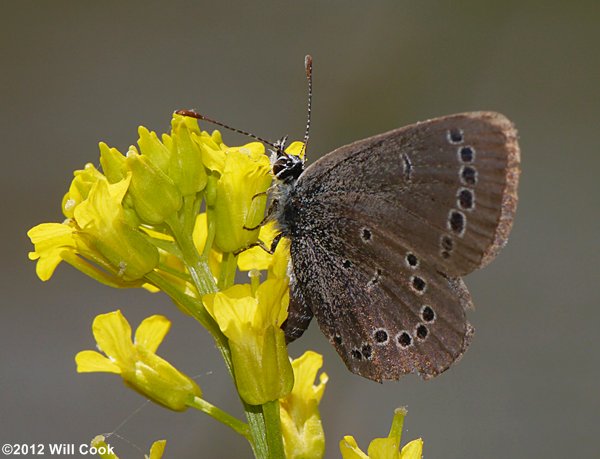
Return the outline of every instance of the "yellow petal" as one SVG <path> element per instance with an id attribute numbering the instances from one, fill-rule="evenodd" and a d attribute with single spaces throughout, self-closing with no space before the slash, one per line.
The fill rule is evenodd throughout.
<path id="1" fill-rule="evenodd" d="M 303 400 L 317 399 L 319 402 L 322 395 L 323 390 L 316 391 L 317 387 L 314 383 L 317 373 L 323 364 L 323 356 L 313 351 L 307 351 L 300 357 L 293 360 L 292 364 L 294 371 L 295 381 L 292 393 Z M 325 384 L 321 378 L 320 386 Z"/>
<path id="2" fill-rule="evenodd" d="M 225 291 L 203 296 L 203 302 L 207 310 L 217 322 L 222 332 L 231 340 L 241 340 L 252 323 L 258 307 L 258 301 L 251 296 L 251 289 L 250 285 L 235 285 Z"/>
<path id="3" fill-rule="evenodd" d="M 270 169 L 270 162 L 264 154 L 257 155 L 255 148 L 249 144 L 242 147 L 228 150 L 224 169 L 216 185 L 216 198 L 214 206 L 208 206 L 208 217 L 215 225 L 215 244 L 222 252 L 233 252 L 247 247 L 256 241 L 258 237 L 258 230 L 249 230 L 244 228 L 252 228 L 260 224 L 264 216 L 266 204 L 266 197 L 263 193 L 269 188 L 272 179 Z"/>
<path id="4" fill-rule="evenodd" d="M 268 278 L 288 278 L 288 270 L 290 262 L 290 241 L 286 238 L 282 238 L 279 243 L 273 255 L 272 262 L 271 266 L 269 266 Z"/>
<path id="5" fill-rule="evenodd" d="M 196 218 L 193 230 L 192 236 L 195 246 L 199 253 L 203 253 L 207 238 L 208 234 L 207 213 L 200 213 Z"/>
<path id="6" fill-rule="evenodd" d="M 248 271 L 254 269 L 261 270 L 265 270 L 272 266 L 274 255 L 270 254 L 262 248 L 257 246 L 244 251 L 238 256 L 238 268 L 243 271 Z M 264 243 L 267 248 L 270 248 L 273 240 L 280 231 L 277 228 L 275 222 L 269 222 L 260 228 L 258 239 Z"/>
<path id="7" fill-rule="evenodd" d="M 160 440 L 154 442 L 150 450 L 150 455 L 146 457 L 149 459 L 161 459 L 164 453 L 164 452 L 166 445 L 166 440 Z"/>
<path id="8" fill-rule="evenodd" d="M 288 280 L 274 278 L 264 281 L 258 288 L 256 294 L 259 304 L 258 313 L 254 323 L 257 328 L 263 328 L 269 325 L 281 326 L 287 317 L 287 310 L 289 303 L 289 297 Z"/>
<path id="9" fill-rule="evenodd" d="M 96 351 L 86 350 L 78 353 L 75 358 L 78 373 L 89 372 L 106 372 L 120 374 L 121 372 L 120 367 Z"/>
<path id="10" fill-rule="evenodd" d="M 62 260 L 62 254 L 64 250 L 75 250 L 76 246 L 74 235 L 75 230 L 71 225 L 56 223 L 43 223 L 30 229 L 27 234 L 35 247 L 35 251 L 28 254 L 31 260 L 38 260 L 36 267 L 36 273 L 43 282 L 50 279 L 57 266 Z"/>
<path id="11" fill-rule="evenodd" d="M 344 436 L 339 445 L 340 449 L 343 459 L 370 459 L 358 446 L 353 436 Z"/>
<path id="12" fill-rule="evenodd" d="M 148 352 L 156 352 L 157 349 L 170 329 L 171 323 L 167 318 L 161 315 L 154 315 L 143 320 L 137 329 L 135 335 L 135 346 L 143 346 Z"/>
<path id="13" fill-rule="evenodd" d="M 99 315 L 93 321 L 92 331 L 98 346 L 108 357 L 115 361 L 122 367 L 131 367 L 132 365 L 134 350 L 131 338 L 131 327 L 121 312 L 119 310 L 108 313 Z"/>
<path id="14" fill-rule="evenodd" d="M 293 141 L 285 150 L 285 152 L 292 155 L 304 157 L 305 151 L 304 147 L 304 143 L 299 141 Z"/>
<path id="15" fill-rule="evenodd" d="M 400 459 L 422 459 L 423 441 L 421 438 L 412 441 L 405 445 L 401 450 Z"/>
<path id="16" fill-rule="evenodd" d="M 376 438 L 373 440 L 371 442 L 368 449 L 368 454 L 369 458 L 374 459 L 399 459 L 399 446 L 397 437 L 387 437 L 385 438 Z"/>

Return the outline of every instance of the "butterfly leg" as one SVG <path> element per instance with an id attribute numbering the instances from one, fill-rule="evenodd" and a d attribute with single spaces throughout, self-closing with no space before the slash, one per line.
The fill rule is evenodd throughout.
<path id="1" fill-rule="evenodd" d="M 263 241 L 258 240 L 258 241 L 253 243 L 234 252 L 234 256 L 237 256 L 243 252 L 250 249 L 254 247 L 259 247 L 269 254 L 273 254 L 272 249 L 269 249 Z"/>
<path id="2" fill-rule="evenodd" d="M 244 227 L 242 228 L 249 231 L 253 231 L 257 229 L 258 229 L 270 220 L 271 217 L 276 210 L 278 201 L 274 200 L 269 207 L 265 216 L 259 224 L 253 227 L 242 226 Z M 266 192 L 262 192 L 264 193 L 259 193 L 253 196 L 253 199 L 261 195 L 265 195 L 268 193 Z"/>

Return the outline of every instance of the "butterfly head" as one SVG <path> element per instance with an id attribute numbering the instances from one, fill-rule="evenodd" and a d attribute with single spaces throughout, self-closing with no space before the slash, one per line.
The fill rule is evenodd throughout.
<path id="1" fill-rule="evenodd" d="M 273 143 L 275 148 L 270 150 L 271 154 L 271 161 L 273 174 L 279 181 L 287 184 L 295 182 L 302 173 L 304 169 L 304 160 L 303 156 L 286 153 L 285 148 L 287 136 Z"/>

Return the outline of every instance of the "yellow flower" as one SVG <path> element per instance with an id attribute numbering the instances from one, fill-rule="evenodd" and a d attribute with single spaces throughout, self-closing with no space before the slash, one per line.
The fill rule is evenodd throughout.
<path id="1" fill-rule="evenodd" d="M 97 435 L 91 442 L 91 446 L 96 449 L 98 455 L 103 459 L 120 459 L 112 451 L 113 448 L 106 443 L 106 438 L 102 435 Z M 149 455 L 144 455 L 145 459 L 161 459 L 164 453 L 166 445 L 166 440 L 158 440 L 153 443 L 151 447 Z"/>
<path id="2" fill-rule="evenodd" d="M 368 450 L 368 455 L 361 450 L 352 436 L 345 436 L 340 442 L 340 449 L 343 459 L 422 459 L 423 442 L 421 438 L 412 441 L 407 444 L 399 451 L 402 433 L 403 421 L 406 414 L 406 409 L 402 408 L 395 409 L 394 419 L 388 437 L 384 438 L 377 438 L 371 441 Z"/>
<path id="3" fill-rule="evenodd" d="M 105 353 L 106 357 L 98 352 L 89 350 L 79 352 L 75 357 L 78 372 L 107 372 L 120 374 L 126 384 L 155 402 L 176 411 L 184 411 L 187 407 L 187 402 L 194 397 L 201 397 L 201 390 L 193 380 L 176 369 L 165 360 L 157 356 L 155 352 L 170 328 L 170 323 L 164 316 L 156 315 L 146 318 L 137 329 L 134 343 L 131 338 L 131 327 L 119 310 L 110 313 L 98 315 L 94 320 L 92 330 L 99 349 Z"/>
<path id="4" fill-rule="evenodd" d="M 323 456 L 325 448 L 325 438 L 318 407 L 327 383 L 328 377 L 325 373 L 321 373 L 318 385 L 314 384 L 317 373 L 322 366 L 323 362 L 322 356 L 312 351 L 307 351 L 299 358 L 292 362 L 294 374 L 294 386 L 290 394 L 280 401 L 281 410 L 280 412 L 284 445 L 287 459 L 319 458 Z"/>
<path id="5" fill-rule="evenodd" d="M 76 170 L 74 173 L 74 178 L 68 191 L 63 198 L 62 207 L 63 214 L 68 218 L 73 218 L 75 208 L 87 198 L 92 187 L 96 182 L 105 178 L 100 171 L 97 170 L 93 164 L 89 163 L 85 165 L 83 170 Z"/>
<path id="6" fill-rule="evenodd" d="M 209 224 L 215 224 L 215 246 L 223 252 L 234 252 L 247 247 L 257 241 L 258 229 L 252 231 L 244 228 L 253 228 L 260 224 L 264 215 L 266 204 L 266 196 L 262 194 L 269 188 L 272 179 L 269 159 L 264 153 L 264 148 L 262 144 L 256 142 L 237 148 L 229 148 L 224 152 L 225 158 L 222 170 L 217 171 L 220 175 L 216 181 L 214 192 L 214 200 L 207 198 L 207 205 Z M 212 191 L 207 190 L 207 195 Z"/>
<path id="7" fill-rule="evenodd" d="M 270 279 L 259 285 L 254 295 L 250 285 L 236 285 L 224 291 L 203 296 L 203 303 L 229 341 L 237 386 L 241 397 L 249 404 L 258 405 L 281 398 L 289 393 L 293 384 L 293 373 L 287 352 L 284 334 L 280 327 L 287 317 L 287 308 L 289 300 L 288 280 Z"/>
<path id="8" fill-rule="evenodd" d="M 64 259 L 78 269 L 104 283 L 126 286 L 128 282 L 136 281 L 155 268 L 159 260 L 157 250 L 142 233 L 128 224 L 124 210 L 121 204 L 129 184 L 129 178 L 110 185 L 104 176 L 100 176 L 86 192 L 85 199 L 73 205 L 72 212 L 73 217 L 62 224 L 54 223 L 39 224 L 27 233 L 36 249 L 28 255 L 31 260 L 39 260 L 36 271 L 41 280 L 48 280 L 52 275 L 57 265 Z"/>

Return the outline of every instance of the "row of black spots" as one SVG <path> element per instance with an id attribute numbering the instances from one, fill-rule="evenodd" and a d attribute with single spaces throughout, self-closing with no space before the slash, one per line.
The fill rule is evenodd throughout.
<path id="1" fill-rule="evenodd" d="M 414 340 L 423 341 L 429 336 L 429 330 L 425 323 L 432 323 L 435 321 L 436 317 L 435 311 L 428 305 L 423 305 L 420 311 L 420 316 L 424 323 L 419 323 L 415 328 L 413 336 L 406 330 L 400 331 L 395 337 L 395 342 L 402 348 L 407 348 L 414 344 Z M 384 329 L 379 328 L 374 333 L 375 342 L 381 345 L 387 344 L 389 337 L 388 332 Z"/>
<path id="2" fill-rule="evenodd" d="M 454 240 L 448 235 L 445 234 L 440 237 L 440 254 L 443 259 L 449 259 L 454 248 Z"/>
<path id="3" fill-rule="evenodd" d="M 420 316 L 424 323 L 419 323 L 415 328 L 413 336 L 406 330 L 400 331 L 395 337 L 395 343 L 402 348 L 406 348 L 410 346 L 414 343 L 414 339 L 421 341 L 425 340 L 429 334 L 429 330 L 425 323 L 431 324 L 435 321 L 436 317 L 435 311 L 428 305 L 423 305 L 420 311 Z M 381 346 L 386 346 L 389 342 L 389 332 L 383 328 L 378 328 L 373 333 L 373 339 L 376 345 Z"/>
<path id="4" fill-rule="evenodd" d="M 415 275 L 410 277 L 409 285 L 414 293 L 421 295 L 426 291 L 427 285 L 426 281 L 422 277 Z M 412 252 L 408 252 L 405 257 L 406 264 L 410 269 L 415 270 L 419 267 L 419 261 L 417 257 Z"/>
<path id="5" fill-rule="evenodd" d="M 458 236 L 463 237 L 465 233 L 467 223 L 467 219 L 465 214 L 460 211 L 455 209 L 451 209 L 448 215 L 447 225 L 448 229 Z"/>
<path id="6" fill-rule="evenodd" d="M 399 332 L 396 336 L 396 343 L 400 348 L 405 349 L 413 345 L 417 341 L 421 342 L 425 340 L 429 335 L 429 329 L 424 323 L 420 323 L 415 327 L 413 335 L 406 330 Z"/>
<path id="7" fill-rule="evenodd" d="M 358 361 L 365 359 L 366 360 L 371 360 L 371 359 L 373 355 L 373 350 L 370 344 L 367 343 L 362 345 L 363 346 L 359 349 L 355 348 L 351 350 L 351 354 L 352 358 Z"/>

